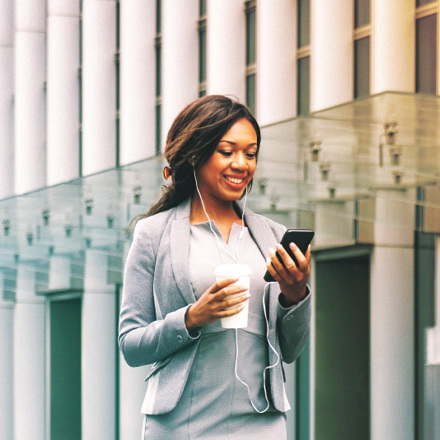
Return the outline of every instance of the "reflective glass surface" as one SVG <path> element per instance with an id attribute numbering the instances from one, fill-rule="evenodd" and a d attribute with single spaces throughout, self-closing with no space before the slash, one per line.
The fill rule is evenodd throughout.
<path id="1" fill-rule="evenodd" d="M 262 143 L 253 188 L 247 201 L 251 208 L 291 227 L 313 228 L 322 232 L 314 247 L 371 242 L 374 227 L 389 226 L 410 231 L 440 232 L 440 99 L 434 96 L 397 93 L 384 93 L 302 117 L 262 127 Z M 16 270 L 22 263 L 35 272 L 38 291 L 49 289 L 49 271 L 52 260 L 57 257 L 69 259 L 70 265 L 70 288 L 81 288 L 84 274 L 84 255 L 89 248 L 102 253 L 107 257 L 109 280 L 120 283 L 123 257 L 130 240 L 125 233 L 130 220 L 137 215 L 145 212 L 160 195 L 162 185 L 167 184 L 162 175 L 163 159 L 155 157 L 147 160 L 0 201 L 0 269 L 3 279 L 3 296 L 12 298 L 15 288 Z M 417 205 L 423 216 L 417 223 L 403 215 L 384 216 L 377 205 L 388 207 L 394 214 Z"/>

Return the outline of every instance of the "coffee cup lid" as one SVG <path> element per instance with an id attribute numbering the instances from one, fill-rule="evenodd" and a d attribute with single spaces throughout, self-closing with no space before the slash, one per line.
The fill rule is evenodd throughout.
<path id="1" fill-rule="evenodd" d="M 228 276 L 235 277 L 251 275 L 252 271 L 248 265 L 244 264 L 225 264 L 217 267 L 213 273 L 217 276 Z"/>

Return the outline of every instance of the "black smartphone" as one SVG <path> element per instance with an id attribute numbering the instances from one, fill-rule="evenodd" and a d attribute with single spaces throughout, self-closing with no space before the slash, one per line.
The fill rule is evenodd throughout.
<path id="1" fill-rule="evenodd" d="M 283 236 L 281 242 L 280 242 L 283 247 L 296 264 L 298 264 L 296 259 L 289 245 L 292 241 L 296 244 L 303 254 L 305 254 L 309 245 L 314 237 L 314 231 L 307 229 L 288 229 Z M 264 279 L 267 282 L 271 282 L 276 281 L 267 270 Z M 276 254 L 281 263 L 285 266 L 281 257 L 277 251 Z"/>

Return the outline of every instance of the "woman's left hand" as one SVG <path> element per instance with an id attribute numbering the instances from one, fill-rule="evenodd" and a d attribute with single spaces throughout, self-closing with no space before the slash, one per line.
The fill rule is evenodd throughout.
<path id="1" fill-rule="evenodd" d="M 297 266 L 284 248 L 277 243 L 276 250 L 283 260 L 285 267 L 281 264 L 274 249 L 269 250 L 270 256 L 266 262 L 267 269 L 271 274 L 275 280 L 279 283 L 280 289 L 284 297 L 284 305 L 288 307 L 302 300 L 306 295 L 307 290 L 306 286 L 310 273 L 310 264 L 311 256 L 310 245 L 304 255 L 294 243 L 290 243 L 290 247 L 298 263 Z"/>

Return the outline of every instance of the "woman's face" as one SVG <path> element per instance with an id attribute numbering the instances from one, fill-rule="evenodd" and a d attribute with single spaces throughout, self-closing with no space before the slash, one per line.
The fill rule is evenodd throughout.
<path id="1" fill-rule="evenodd" d="M 221 139 L 216 149 L 207 162 L 199 169 L 196 172 L 199 189 L 202 195 L 204 202 L 232 201 L 240 199 L 246 187 L 252 179 L 256 169 L 257 137 L 254 127 L 248 120 L 243 118 L 234 123 Z"/>

